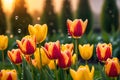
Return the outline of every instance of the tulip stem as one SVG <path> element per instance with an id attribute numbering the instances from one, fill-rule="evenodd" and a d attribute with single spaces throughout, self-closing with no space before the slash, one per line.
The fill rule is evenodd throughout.
<path id="1" fill-rule="evenodd" d="M 41 44 L 39 44 L 39 48 L 40 60 L 40 64 L 42 68 L 42 58 L 40 48 L 41 48 Z"/>
<path id="2" fill-rule="evenodd" d="M 4 51 L 2 51 L 2 56 L 3 66 L 4 64 Z"/>
<path id="3" fill-rule="evenodd" d="M 78 62 L 78 39 L 75 39 L 75 49 L 76 59 L 76 63 Z M 79 64 L 76 64 L 76 70 L 77 69 L 77 65 Z"/>
<path id="4" fill-rule="evenodd" d="M 115 77 L 114 80 L 117 80 L 117 77 Z"/>
<path id="5" fill-rule="evenodd" d="M 88 61 L 86 60 L 85 62 L 87 66 L 88 62 Z"/>
<path id="6" fill-rule="evenodd" d="M 57 69 L 56 60 L 54 60 L 55 70 L 55 80 L 58 80 Z"/>

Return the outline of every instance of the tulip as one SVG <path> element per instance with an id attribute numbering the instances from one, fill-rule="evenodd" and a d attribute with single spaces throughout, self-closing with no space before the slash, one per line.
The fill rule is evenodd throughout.
<path id="1" fill-rule="evenodd" d="M 48 65 L 48 66 L 51 70 L 55 70 L 56 68 L 56 66 L 54 60 L 50 60 L 50 61 Z"/>
<path id="2" fill-rule="evenodd" d="M 45 43 L 45 47 L 42 48 L 45 50 L 46 54 L 47 55 L 49 59 L 58 59 L 58 58 L 60 54 L 60 42 L 58 41 L 54 42 Z"/>
<path id="3" fill-rule="evenodd" d="M 16 41 L 18 45 L 18 46 L 23 53 L 23 54 L 28 55 L 29 55 L 33 54 L 36 49 L 36 41 L 35 37 L 27 36 L 24 37 L 24 39 L 23 37 L 21 41 L 17 40 Z"/>
<path id="4" fill-rule="evenodd" d="M 118 58 L 111 58 L 113 59 L 108 58 L 105 64 L 105 73 L 110 77 L 116 77 L 120 75 L 120 64 Z"/>
<path id="5" fill-rule="evenodd" d="M 75 19 L 74 21 L 68 20 L 67 21 L 68 32 L 70 35 L 71 36 L 74 38 L 80 38 L 84 33 L 88 22 L 87 18 L 84 22 L 80 19 Z"/>
<path id="6" fill-rule="evenodd" d="M 47 56 L 43 48 L 40 48 L 40 51 L 39 51 L 39 48 L 37 48 L 34 54 L 35 59 L 32 60 L 32 64 L 36 67 L 40 69 L 41 68 L 41 63 L 43 67 L 44 65 L 47 65 L 51 61 L 49 59 Z M 40 57 L 40 54 L 41 54 L 41 57 Z M 40 58 L 42 58 L 40 59 Z"/>
<path id="7" fill-rule="evenodd" d="M 75 53 L 72 57 L 72 65 L 73 65 L 77 62 L 75 62 L 77 57 Z"/>
<path id="8" fill-rule="evenodd" d="M 79 51 L 82 58 L 82 59 L 87 60 L 88 60 L 92 57 L 93 51 L 93 45 L 90 46 L 90 44 L 85 44 L 82 46 L 83 45 L 79 45 Z"/>
<path id="9" fill-rule="evenodd" d="M 8 44 L 8 37 L 3 35 L 0 35 L 0 50 L 5 50 L 7 48 Z"/>
<path id="10" fill-rule="evenodd" d="M 103 62 L 107 60 L 107 59 L 112 57 L 112 47 L 111 43 L 107 44 L 105 43 L 101 44 L 103 43 L 99 43 L 96 48 L 97 58 L 98 56 L 99 61 L 102 61 Z"/>
<path id="11" fill-rule="evenodd" d="M 0 73 L 0 80 L 17 80 L 17 74 L 16 70 L 12 69 L 14 70 L 1 70 Z"/>
<path id="12" fill-rule="evenodd" d="M 67 68 L 71 66 L 72 62 L 72 58 L 73 48 L 73 44 L 64 44 L 66 45 L 62 45 L 61 48 L 61 53 L 58 59 L 58 66 L 62 68 Z"/>
<path id="13" fill-rule="evenodd" d="M 72 69 L 70 69 L 70 73 L 72 78 L 74 79 L 72 80 L 93 80 L 94 72 L 94 66 L 92 66 L 92 69 L 90 73 L 89 66 L 87 65 L 83 66 L 81 66 L 76 70 L 78 71 L 76 71 Z"/>
<path id="14" fill-rule="evenodd" d="M 12 49 L 12 51 L 8 51 L 8 56 L 11 61 L 15 64 L 21 64 L 22 62 L 22 53 L 20 49 Z"/>
<path id="15" fill-rule="evenodd" d="M 41 25 L 37 24 L 33 26 L 31 25 L 29 25 L 28 28 L 30 35 L 35 36 L 38 44 L 39 43 L 40 43 L 44 41 L 47 35 L 47 33 L 48 29 L 46 24 Z"/>

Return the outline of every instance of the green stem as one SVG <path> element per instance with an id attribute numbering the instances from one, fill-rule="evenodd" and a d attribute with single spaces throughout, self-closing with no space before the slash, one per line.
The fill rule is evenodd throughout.
<path id="1" fill-rule="evenodd" d="M 67 74 L 66 70 L 64 70 L 64 77 L 65 75 L 64 80 L 68 80 L 67 77 L 68 77 Z"/>
<path id="2" fill-rule="evenodd" d="M 77 70 L 77 66 L 78 64 L 77 65 L 78 59 L 78 39 L 75 39 L 75 48 L 76 60 L 76 68 Z"/>
<path id="3" fill-rule="evenodd" d="M 42 57 L 40 47 L 41 49 L 41 44 L 39 44 L 39 48 L 40 60 L 40 64 L 42 68 Z"/>
<path id="4" fill-rule="evenodd" d="M 56 59 L 55 61 L 54 59 L 55 71 L 55 80 L 58 80 L 57 69 Z"/>
<path id="5" fill-rule="evenodd" d="M 16 65 L 18 66 L 18 71 L 19 79 L 22 80 L 23 80 L 22 75 L 21 71 L 22 73 L 20 65 Z"/>
<path id="6" fill-rule="evenodd" d="M 114 80 L 117 80 L 117 77 L 115 77 Z"/>
<path id="7" fill-rule="evenodd" d="M 88 61 L 86 60 L 85 62 L 87 66 L 88 62 Z"/>
<path id="8" fill-rule="evenodd" d="M 4 51 L 2 51 L 2 59 L 4 65 Z"/>

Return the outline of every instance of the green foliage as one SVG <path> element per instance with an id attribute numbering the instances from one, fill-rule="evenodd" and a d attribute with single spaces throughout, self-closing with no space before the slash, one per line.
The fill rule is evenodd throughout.
<path id="1" fill-rule="evenodd" d="M 6 18 L 4 13 L 3 12 L 2 7 L 1 0 L 0 1 L 0 34 L 5 34 L 7 26 L 6 23 Z"/>
<path id="2" fill-rule="evenodd" d="M 113 28 L 116 32 L 118 30 L 119 24 L 119 18 L 118 9 L 116 4 L 116 0 L 104 0 L 104 3 L 102 8 L 101 17 L 101 25 L 102 29 L 109 33 L 113 31 L 112 30 Z"/>
<path id="3" fill-rule="evenodd" d="M 15 9 L 12 15 L 11 19 L 11 23 L 12 31 L 14 35 L 20 35 L 21 33 L 21 36 L 28 34 L 28 25 L 31 24 L 32 24 L 32 18 L 27 12 L 25 7 L 25 3 L 24 0 L 16 0 L 15 5 Z"/>
<path id="4" fill-rule="evenodd" d="M 60 29 L 62 29 L 62 32 L 65 34 L 67 34 L 67 24 L 66 23 L 67 19 L 73 20 L 71 19 L 73 19 L 72 10 L 71 12 L 72 8 L 71 10 L 70 0 L 64 0 L 62 8 L 61 17 L 61 24 Z"/>
<path id="5" fill-rule="evenodd" d="M 55 12 L 54 11 L 52 3 L 52 0 L 46 0 L 45 4 L 46 2 L 46 4 L 43 10 L 43 14 L 42 12 L 40 23 L 43 24 L 47 24 L 48 26 L 48 35 L 52 35 L 58 32 L 58 27 L 57 16 Z"/>
<path id="6" fill-rule="evenodd" d="M 77 12 L 77 18 L 79 18 L 83 20 L 83 21 L 87 19 L 88 19 L 88 24 L 86 30 L 87 35 L 88 34 L 92 28 L 93 21 L 92 17 L 92 13 L 91 8 L 89 2 L 89 0 L 80 0 L 79 3 L 78 9 Z"/>

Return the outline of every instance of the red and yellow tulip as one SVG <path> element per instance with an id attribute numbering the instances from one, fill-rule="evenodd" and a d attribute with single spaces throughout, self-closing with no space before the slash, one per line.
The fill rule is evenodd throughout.
<path id="1" fill-rule="evenodd" d="M 75 19 L 74 21 L 68 20 L 67 21 L 68 33 L 69 31 L 70 36 L 72 36 L 74 38 L 80 38 L 84 33 L 85 32 L 88 21 L 87 19 L 84 21 L 83 21 L 80 19 Z"/>
<path id="2" fill-rule="evenodd" d="M 66 45 L 62 45 L 61 48 L 61 53 L 58 59 L 58 66 L 62 68 L 66 68 L 70 67 L 72 63 L 72 59 L 73 49 L 73 44 L 64 44 Z"/>
<path id="3" fill-rule="evenodd" d="M 8 44 L 8 37 L 3 35 L 0 35 L 0 50 L 5 50 L 7 48 Z"/>
<path id="4" fill-rule="evenodd" d="M 60 55 L 61 51 L 60 53 L 60 41 L 55 41 L 57 42 L 53 42 L 45 43 L 44 49 L 46 53 L 46 55 L 47 55 L 49 59 L 58 59 Z"/>
<path id="5" fill-rule="evenodd" d="M 25 36 L 24 39 L 23 37 L 21 41 L 17 40 L 16 41 L 18 45 L 18 46 L 23 53 L 23 54 L 28 55 L 30 55 L 34 53 L 36 49 L 36 40 L 35 36 L 33 37 L 29 36 Z"/>
<path id="6" fill-rule="evenodd" d="M 56 65 L 54 65 L 58 63 L 54 63 L 57 61 L 53 60 L 50 60 L 49 65 L 48 63 L 48 67 L 52 70 L 56 69 Z"/>
<path id="7" fill-rule="evenodd" d="M 90 46 L 90 44 L 85 44 L 82 46 L 83 45 L 79 45 L 79 51 L 82 58 L 82 59 L 87 60 L 88 60 L 92 57 L 93 51 L 93 45 Z"/>
<path id="8" fill-rule="evenodd" d="M 90 72 L 89 66 L 87 65 L 83 66 L 78 66 L 80 67 L 76 70 L 78 71 L 76 71 L 72 69 L 70 69 L 70 73 L 72 78 L 74 79 L 72 80 L 93 80 L 94 74 L 94 66 L 92 66 L 92 70 Z"/>
<path id="9" fill-rule="evenodd" d="M 112 57 L 112 44 L 110 42 L 109 44 L 103 43 L 99 43 L 96 48 L 96 53 L 99 60 L 99 61 L 103 61 L 103 62 L 107 60 L 107 59 Z"/>
<path id="10" fill-rule="evenodd" d="M 111 58 L 113 59 L 108 58 L 105 65 L 105 73 L 110 77 L 118 77 L 116 76 L 120 75 L 120 63 L 118 59 L 119 58 Z"/>
<path id="11" fill-rule="evenodd" d="M 37 24 L 33 26 L 31 25 L 29 25 L 28 28 L 30 35 L 35 36 L 38 44 L 42 42 L 46 39 L 48 29 L 46 24 L 40 25 L 41 24 Z"/>
<path id="12" fill-rule="evenodd" d="M 49 58 L 47 56 L 43 48 L 40 48 L 40 51 L 39 51 L 39 48 L 37 48 L 34 54 L 35 59 L 32 60 L 32 64 L 36 67 L 40 69 L 41 68 L 41 63 L 43 67 L 45 65 L 49 64 L 50 61 Z M 41 57 L 40 57 L 40 54 L 41 54 Z M 40 58 L 41 58 L 41 59 Z"/>
<path id="13" fill-rule="evenodd" d="M 8 51 L 8 56 L 11 61 L 15 64 L 21 64 L 22 62 L 22 53 L 20 49 L 12 49 L 12 51 Z"/>
<path id="14" fill-rule="evenodd" d="M 0 73 L 0 80 L 17 80 L 17 74 L 16 70 L 1 70 Z"/>

